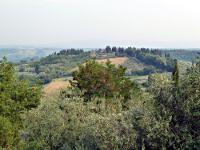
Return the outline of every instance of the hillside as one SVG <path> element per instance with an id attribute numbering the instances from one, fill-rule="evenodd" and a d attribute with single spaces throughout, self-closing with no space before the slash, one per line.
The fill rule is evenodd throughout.
<path id="1" fill-rule="evenodd" d="M 56 54 L 54 53 L 48 56 L 43 58 L 38 61 L 28 62 L 22 62 L 17 64 L 15 68 L 16 68 L 20 77 L 23 78 L 30 80 L 34 82 L 34 81 L 39 79 L 43 84 L 49 83 L 52 80 L 57 78 L 66 77 L 70 76 L 71 72 L 71 70 L 84 62 L 88 59 L 89 59 L 89 56 L 87 52 L 76 55 L 72 55 Z"/>
<path id="2" fill-rule="evenodd" d="M 199 49 L 195 50 L 189 50 L 191 49 L 185 50 L 179 49 L 181 50 L 165 50 L 161 51 L 163 52 L 163 55 L 168 54 L 173 58 L 177 59 L 181 61 L 190 61 L 190 62 L 198 56 L 200 51 Z"/>
<path id="3" fill-rule="evenodd" d="M 40 48 L 24 47 L 18 47 L 20 48 L 16 47 L 18 48 L 0 48 L 0 59 L 1 59 L 5 56 L 8 60 L 15 63 L 17 62 L 24 61 L 35 60 L 39 60 L 40 58 L 48 56 L 48 55 L 54 53 L 52 52 L 58 51 L 58 49 L 44 48 Z"/>
<path id="4" fill-rule="evenodd" d="M 70 50 L 61 50 L 60 52 L 54 53 L 46 57 L 42 58 L 38 61 L 26 62 L 22 62 L 16 65 L 16 69 L 21 79 L 22 78 L 27 79 L 33 83 L 38 80 L 44 84 L 48 84 L 44 86 L 44 93 L 48 95 L 67 87 L 69 85 L 68 81 L 68 77 L 70 77 L 72 72 L 77 70 L 79 65 L 83 64 L 86 60 L 96 58 L 96 61 L 101 64 L 105 64 L 109 60 L 113 64 L 117 66 L 121 65 L 127 68 L 126 72 L 126 76 L 130 77 L 130 79 L 135 81 L 140 84 L 146 84 L 149 74 L 155 73 L 170 72 L 170 67 L 172 68 L 174 61 L 171 57 L 167 56 L 168 57 L 160 56 L 158 51 L 156 55 L 155 52 L 148 51 L 142 52 L 141 50 L 134 51 L 138 54 L 136 55 L 129 53 L 135 50 L 129 48 L 129 50 L 125 49 L 122 54 L 110 52 L 106 52 L 106 50 L 96 51 L 91 51 L 85 52 L 82 50 L 68 49 Z M 180 71 L 181 75 L 185 73 L 187 68 L 191 67 L 191 63 L 188 61 L 179 61 Z M 129 52 L 127 55 L 127 51 Z"/>
<path id="5" fill-rule="evenodd" d="M 118 66 L 121 65 L 127 68 L 126 73 L 127 76 L 133 76 L 137 75 L 142 76 L 148 75 L 157 72 L 172 72 L 174 64 L 174 59 L 168 56 L 162 56 L 161 51 L 157 50 L 144 49 L 139 49 L 128 47 L 130 48 L 120 48 L 112 49 L 107 47 L 107 48 L 94 51 L 84 51 L 81 49 L 72 49 L 62 50 L 59 52 L 50 54 L 49 56 L 44 57 L 37 61 L 32 61 L 26 62 L 26 61 L 18 63 L 15 67 L 21 79 L 29 79 L 31 82 L 35 82 L 36 80 L 40 80 L 44 84 L 51 82 L 53 79 L 71 76 L 71 73 L 77 69 L 78 65 L 83 64 L 86 60 L 95 58 L 97 62 L 102 63 L 106 63 L 109 59 L 113 65 L 114 64 Z"/>
<path id="6" fill-rule="evenodd" d="M 148 144 L 146 149 L 165 149 L 166 145 L 170 145 L 174 138 L 178 139 L 174 146 L 178 145 L 177 150 L 182 145 L 181 149 L 188 148 L 188 144 L 193 149 L 200 145 L 193 142 L 199 141 L 199 87 L 200 63 L 197 62 L 191 69 L 191 63 L 183 61 L 175 61 L 168 56 L 162 57 L 149 51 L 130 56 L 125 53 L 116 55 L 111 57 L 112 53 L 102 53 L 106 58 L 99 58 L 95 61 L 91 60 L 84 62 L 92 57 L 90 51 L 86 53 L 80 50 L 75 51 L 71 50 L 52 54 L 35 62 L 22 62 L 15 65 L 22 77 L 26 74 L 41 80 L 43 74 L 44 80 L 49 79 L 47 84 L 42 85 L 43 89 L 37 84 L 30 84 L 17 78 L 12 65 L 5 58 L 0 64 L 0 73 L 2 77 L 0 94 L 1 98 L 2 115 L 0 121 L 1 138 L 6 140 L 17 149 L 22 146 L 24 150 L 33 149 L 72 149 L 75 147 L 91 150 L 96 149 L 137 149 L 143 145 L 143 138 Z M 72 67 L 77 67 L 78 64 L 83 64 L 77 72 L 72 74 L 73 80 L 67 81 L 72 78 L 66 78 L 70 72 Z M 154 71 L 166 72 L 170 70 L 173 65 L 176 66 L 173 73 L 160 73 L 152 74 L 144 70 L 150 68 Z M 132 76 L 127 77 L 127 73 L 123 67 L 117 67 L 120 65 L 127 66 Z M 135 70 L 138 73 L 148 73 L 152 75 L 141 76 L 133 76 Z M 182 143 L 183 134 L 186 140 L 192 138 L 190 143 Z M 67 68 L 65 74 L 60 74 L 59 69 Z M 105 64 L 107 59 L 110 59 L 111 63 L 116 65 Z M 7 149 L 7 145 L 0 142 L 1 146 Z M 17 145 L 13 138 L 20 140 Z M 11 133 L 13 132 L 17 133 L 17 137 Z M 54 72 L 59 78 L 55 79 Z M 145 130 L 145 135 L 140 132 Z M 193 135 L 193 131 L 198 134 Z M 65 76 L 63 79 L 59 77 Z M 164 141 L 163 145 L 160 141 Z M 138 82 L 132 82 L 133 80 Z"/>
<path id="7" fill-rule="evenodd" d="M 55 52 L 59 52 L 59 49 L 57 48 L 47 48 L 23 47 L 5 47 L 7 48 L 0 47 L 0 59 L 1 59 L 5 56 L 8 60 L 15 63 L 18 62 L 23 61 L 38 60 L 43 57 L 45 57 Z M 166 54 L 168 54 L 173 58 L 184 61 L 192 61 L 196 56 L 197 58 L 198 54 L 200 51 L 199 49 L 176 49 L 172 50 L 168 49 L 156 49 L 160 51 L 161 51 L 163 56 Z M 91 49 L 87 48 L 89 49 L 84 49 L 84 51 L 89 51 L 93 50 Z M 103 55 L 102 53 L 101 56 L 99 57 L 100 59 L 102 55 L 104 57 L 108 54 Z M 112 54 L 108 57 L 112 57 L 113 56 Z"/>

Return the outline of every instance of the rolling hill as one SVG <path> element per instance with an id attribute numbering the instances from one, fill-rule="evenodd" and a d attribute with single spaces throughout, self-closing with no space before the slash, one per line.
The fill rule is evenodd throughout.
<path id="1" fill-rule="evenodd" d="M 18 72 L 19 76 L 23 79 L 27 79 L 33 82 L 38 79 L 44 84 L 48 83 L 54 79 L 59 78 L 71 76 L 71 73 L 77 69 L 78 65 L 83 64 L 87 60 L 96 58 L 96 61 L 100 63 L 105 63 L 109 60 L 116 65 L 121 65 L 127 68 L 126 75 L 130 76 L 133 75 L 147 75 L 156 72 L 164 72 L 172 70 L 174 61 L 169 57 L 162 57 L 159 51 L 155 50 L 153 51 L 146 49 L 138 49 L 136 50 L 132 48 L 126 49 L 123 50 L 119 48 L 117 52 L 108 51 L 105 49 L 97 51 L 85 51 L 81 49 L 74 49 L 62 50 L 59 52 L 55 52 L 51 54 L 36 61 L 28 61 L 17 63 L 15 68 Z"/>
<path id="2" fill-rule="evenodd" d="M 56 51 L 58 51 L 58 49 L 42 48 L 26 48 L 22 47 L 20 48 L 0 48 L 0 59 L 3 59 L 1 58 L 6 57 L 9 61 L 14 62 L 19 62 L 23 60 L 32 60 L 30 59 L 38 60 L 43 57 L 45 57 L 52 53 Z"/>

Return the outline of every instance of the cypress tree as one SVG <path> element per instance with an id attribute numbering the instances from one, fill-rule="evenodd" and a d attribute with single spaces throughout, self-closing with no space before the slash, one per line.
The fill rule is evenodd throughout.
<path id="1" fill-rule="evenodd" d="M 178 62 L 179 61 L 175 60 L 175 64 L 174 69 L 172 73 L 172 79 L 174 82 L 175 87 L 178 87 L 179 85 L 179 69 Z"/>

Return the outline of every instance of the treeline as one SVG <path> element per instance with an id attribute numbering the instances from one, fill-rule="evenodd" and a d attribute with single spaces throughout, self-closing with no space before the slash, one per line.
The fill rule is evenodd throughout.
<path id="1" fill-rule="evenodd" d="M 66 49 L 62 50 L 59 52 L 55 54 L 58 55 L 78 55 L 85 52 L 84 51 L 83 49 L 67 49 L 65 50 Z"/>
<path id="2" fill-rule="evenodd" d="M 162 56 L 162 51 L 158 49 L 141 48 L 130 47 L 126 48 L 122 47 L 117 47 L 113 46 L 115 47 L 106 46 L 106 48 L 104 49 L 99 49 L 98 51 L 109 53 L 114 52 L 112 53 L 116 53 L 117 56 L 123 56 L 121 55 L 125 56 L 136 57 L 138 55 L 140 54 L 138 53 L 150 53 L 150 54 Z"/>
<path id="3" fill-rule="evenodd" d="M 163 51 L 158 49 L 140 48 L 130 47 L 126 48 L 120 47 L 112 47 L 108 46 L 104 49 L 99 49 L 98 52 L 101 53 L 101 52 L 106 53 L 112 53 L 116 56 L 121 56 L 134 57 L 136 58 L 143 63 L 147 65 L 151 65 L 152 66 L 144 69 L 145 70 L 139 71 L 133 71 L 132 74 L 135 75 L 147 75 L 154 72 L 163 72 L 167 71 L 170 72 L 174 69 L 175 59 L 170 57 L 170 54 L 168 53 L 163 53 Z"/>

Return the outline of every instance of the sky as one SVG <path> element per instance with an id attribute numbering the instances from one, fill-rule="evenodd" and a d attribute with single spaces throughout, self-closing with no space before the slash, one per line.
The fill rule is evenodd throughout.
<path id="1" fill-rule="evenodd" d="M 84 48 L 92 48 L 105 47 L 106 45 L 117 46 L 155 47 L 160 48 L 200 48 L 200 0 L 0 0 L 0 45 L 46 46 Z"/>

